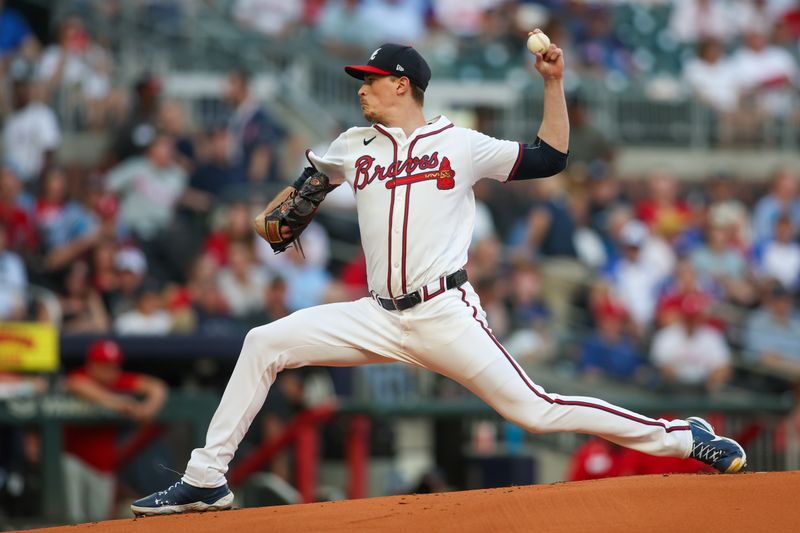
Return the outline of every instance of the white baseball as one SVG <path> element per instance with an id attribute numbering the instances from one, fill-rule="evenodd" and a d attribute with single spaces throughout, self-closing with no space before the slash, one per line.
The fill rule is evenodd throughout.
<path id="1" fill-rule="evenodd" d="M 537 32 L 532 34 L 528 37 L 527 44 L 527 48 L 534 54 L 538 53 L 542 53 L 546 51 L 550 45 L 550 41 L 549 37 L 545 34 L 541 32 Z"/>

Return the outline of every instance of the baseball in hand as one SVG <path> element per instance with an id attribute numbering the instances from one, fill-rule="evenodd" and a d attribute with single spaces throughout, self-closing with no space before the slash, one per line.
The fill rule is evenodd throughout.
<path id="1" fill-rule="evenodd" d="M 545 52 L 548 48 L 550 44 L 550 40 L 547 35 L 539 31 L 531 33 L 527 41 L 527 47 L 533 54 Z"/>

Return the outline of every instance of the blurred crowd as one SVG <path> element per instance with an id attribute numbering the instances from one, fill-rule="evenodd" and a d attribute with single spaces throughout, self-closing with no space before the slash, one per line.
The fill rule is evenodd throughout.
<path id="1" fill-rule="evenodd" d="M 366 263 L 360 247 L 353 192 L 342 186 L 329 196 L 303 237 L 305 255 L 293 248 L 278 256 L 252 232 L 252 220 L 273 194 L 297 177 L 305 141 L 252 91 L 251 73 L 241 67 L 228 70 L 208 122 L 198 123 L 183 103 L 166 99 L 161 78 L 144 71 L 129 85 L 116 76 L 118 42 L 108 30 L 122 8 L 122 2 L 72 1 L 73 10 L 54 22 L 51 39 L 37 37 L 24 15 L 0 1 L 0 321 L 50 321 L 65 335 L 238 335 L 304 307 L 366 296 Z M 713 393 L 734 385 L 763 388 L 766 375 L 771 392 L 800 384 L 800 176 L 795 168 L 775 168 L 768 183 L 721 172 L 688 183 L 664 167 L 641 176 L 621 176 L 616 172 L 615 145 L 591 123 L 584 98 L 577 92 L 570 97 L 571 149 L 569 168 L 558 178 L 508 185 L 485 181 L 475 186 L 477 217 L 467 270 L 495 333 L 523 364 L 550 364 L 574 375 L 655 390 Z M 800 6 L 789 0 L 654 0 L 637 2 L 390 0 L 251 0 L 215 1 L 141 0 L 135 6 L 164 30 L 177 32 L 192 11 L 223 3 L 235 22 L 277 40 L 309 28 L 331 54 L 362 59 L 380 41 L 412 41 L 444 70 L 442 76 L 475 77 L 531 60 L 521 45 L 529 28 L 539 26 L 566 49 L 572 74 L 615 81 L 670 73 L 699 97 L 718 115 L 720 140 L 731 140 L 767 116 L 790 119 L 795 110 Z M 165 399 L 162 382 L 121 373 L 119 348 L 103 343 L 87 356 L 87 366 L 65 380 L 67 390 L 138 421 L 151 420 Z M 419 392 L 426 383 L 390 367 L 364 370 L 368 387 L 385 401 Z M 62 164 L 65 120 L 105 141 L 97 162 Z M 278 389 L 277 415 L 264 425 L 263 434 L 274 436 L 303 401 L 303 382 L 289 377 Z M 0 397 L 43 393 L 45 380 L 0 374 Z M 94 464 L 94 477 L 66 458 L 74 487 L 109 487 L 110 464 Z M 104 517 L 106 501 L 75 488 L 74 517 Z M 614 456 L 626 473 L 639 461 L 603 444 L 597 453 Z M 66 443 L 81 459 L 81 436 L 75 432 Z M 0 443 L 23 455 L 36 444 Z M 146 396 L 139 404 L 122 398 L 132 392 Z M 101 434 L 106 453 L 115 435 Z M 435 394 L 450 395 L 445 383 Z"/>
<path id="2" fill-rule="evenodd" d="M 294 249 L 277 256 L 250 230 L 254 213 L 301 168 L 302 140 L 253 95 L 249 71 L 235 68 L 226 74 L 214 122 L 195 124 L 180 103 L 164 98 L 160 78 L 144 72 L 127 90 L 112 83 L 111 53 L 91 35 L 85 17 L 73 13 L 57 21 L 53 44 L 40 44 L 19 12 L 1 5 L 3 78 L 2 161 L 0 168 L 0 320 L 50 320 L 65 334 L 237 334 L 301 308 L 366 295 L 366 268 L 360 246 L 352 192 L 343 187 L 331 194 L 304 238 L 305 257 Z M 800 282 L 800 195 L 796 170 L 776 168 L 770 184 L 750 182 L 748 176 L 714 175 L 701 182 L 682 182 L 666 168 L 653 170 L 650 176 L 617 176 L 612 143 L 592 125 L 580 94 L 570 98 L 572 132 L 570 168 L 559 178 L 511 186 L 477 185 L 478 216 L 468 270 L 498 335 L 522 358 L 547 359 L 569 347 L 577 369 L 589 376 L 716 390 L 731 380 L 732 350 L 746 354 L 738 361 L 762 364 L 799 375 L 790 347 L 800 339 L 794 307 Z M 329 37 L 358 34 L 324 30 L 328 20 L 352 21 L 356 14 L 333 15 L 347 8 L 377 21 L 390 21 L 377 41 L 442 30 L 481 40 L 492 13 L 519 13 L 534 7 L 571 26 L 569 36 L 594 35 L 579 22 L 596 22 L 612 7 L 576 2 L 483 2 L 467 17 L 471 3 L 399 1 L 293 3 L 241 0 L 230 6 L 237 19 L 276 35 L 298 23 L 315 24 Z M 680 2 L 671 7 L 675 37 L 691 43 L 747 41 L 790 24 L 795 2 L 743 2 L 725 15 L 734 18 L 721 29 L 698 14 L 722 2 Z M 90 165 L 57 163 L 55 155 L 61 147 L 60 117 L 51 106 L 51 91 L 58 85 L 81 86 L 74 110 L 84 109 L 87 128 L 98 128 L 109 141 L 99 161 Z M 147 6 L 170 5 L 188 7 L 180 2 L 151 2 Z M 665 8 L 665 2 L 648 2 L 648 8 Z M 269 12 L 271 26 L 257 16 Z"/>

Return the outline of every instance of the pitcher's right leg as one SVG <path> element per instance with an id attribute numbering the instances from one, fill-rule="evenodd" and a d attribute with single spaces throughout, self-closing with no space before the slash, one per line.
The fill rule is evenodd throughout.
<path id="1" fill-rule="evenodd" d="M 280 370 L 311 365 L 326 366 L 352 366 L 393 361 L 383 354 L 391 354 L 395 347 L 393 341 L 398 335 L 387 314 L 378 311 L 368 298 L 353 302 L 332 304 L 302 310 L 280 320 L 251 330 L 245 338 L 241 352 L 219 405 L 210 423 L 204 447 L 193 451 L 182 480 L 169 488 L 134 502 L 132 509 L 135 514 L 159 514 L 227 508 L 232 504 L 233 496 L 226 484 L 225 474 L 237 448 L 264 402 L 270 388 Z"/>

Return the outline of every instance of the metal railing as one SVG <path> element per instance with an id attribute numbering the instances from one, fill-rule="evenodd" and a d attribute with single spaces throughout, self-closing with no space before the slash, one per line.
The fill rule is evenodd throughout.
<path id="1" fill-rule="evenodd" d="M 135 3 L 123 2 L 113 30 L 97 28 L 110 36 L 117 60 L 115 75 L 117 84 L 127 85 L 144 71 L 156 72 L 168 78 L 190 72 L 222 73 L 233 66 L 245 66 L 255 73 L 271 79 L 278 89 L 272 97 L 298 121 L 306 125 L 323 123 L 321 135 L 333 124 L 359 124 L 363 122 L 355 94 L 357 84 L 341 72 L 344 59 L 326 54 L 313 30 L 301 27 L 282 39 L 270 39 L 234 21 L 230 0 L 200 3 L 183 2 L 176 16 L 161 21 L 160 14 Z M 695 148 L 709 148 L 718 145 L 718 119 L 704 104 L 690 97 L 677 97 L 671 100 L 650 98 L 634 79 L 624 91 L 610 91 L 601 80 L 581 79 L 573 84 L 589 108 L 594 124 L 614 142 L 628 146 L 661 146 Z M 530 137 L 531 124 L 541 113 L 541 89 L 535 75 L 527 79 L 521 68 L 511 68 L 502 81 L 467 82 L 459 79 L 435 79 L 428 93 L 431 112 L 471 110 L 478 106 L 494 108 L 502 117 L 496 135 L 524 141 Z M 752 128 L 757 130 L 748 136 L 748 143 L 792 150 L 800 145 L 800 124 L 797 115 L 762 120 Z M 74 115 L 60 109 L 66 131 L 74 130 Z M 434 72 L 458 71 L 434 65 Z M 794 109 L 799 108 L 796 92 Z"/>
<path id="2" fill-rule="evenodd" d="M 767 471 L 796 469 L 800 460 L 800 437 L 794 410 L 794 398 L 790 395 L 763 394 L 732 387 L 714 395 L 654 392 L 630 385 L 605 382 L 587 383 L 575 376 L 562 375 L 557 369 L 539 365 L 526 369 L 533 380 L 547 389 L 562 394 L 598 397 L 617 405 L 654 417 L 682 417 L 701 415 L 710 417 L 719 432 L 741 440 L 748 453 L 750 469 Z M 359 368 L 356 372 L 356 396 L 346 409 L 382 417 L 448 417 L 499 420 L 499 416 L 489 407 L 463 388 L 434 374 L 398 364 Z M 533 446 L 541 446 L 569 454 L 584 442 L 584 435 L 565 434 L 528 435 L 527 442 Z"/>

